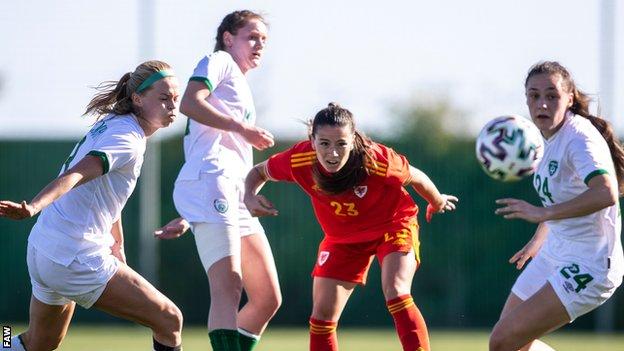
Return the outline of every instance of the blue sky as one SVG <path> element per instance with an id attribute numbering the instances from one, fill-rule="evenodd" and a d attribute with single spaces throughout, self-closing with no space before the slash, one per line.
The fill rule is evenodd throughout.
<path id="1" fill-rule="evenodd" d="M 468 112 L 468 117 L 454 128 L 474 136 L 485 121 L 499 115 L 511 113 L 527 115 L 523 94 L 523 80 L 529 66 L 541 59 L 557 59 L 571 70 L 579 86 L 590 93 L 599 94 L 599 40 L 600 0 L 527 0 L 520 2 L 485 0 L 463 1 L 368 1 L 234 1 L 156 1 L 153 57 L 173 64 L 184 86 L 199 57 L 212 50 L 217 26 L 224 15 L 236 9 L 247 8 L 265 13 L 270 24 L 269 45 L 261 66 L 249 74 L 258 112 L 258 124 L 272 131 L 278 137 L 304 137 L 305 129 L 299 120 L 308 118 L 330 101 L 337 101 L 354 112 L 360 128 L 367 132 L 374 130 L 389 134 L 400 126 L 390 111 L 414 97 L 426 100 L 428 96 L 445 95 L 458 107 Z M 116 79 L 148 57 L 140 57 L 140 28 L 147 27 L 140 21 L 141 1 L 37 1 L 8 1 L 0 14 L 0 39 L 3 49 L 0 59 L 0 138 L 80 138 L 92 120 L 80 116 L 93 93 L 89 87 L 105 80 Z M 621 41 L 624 37 L 624 25 L 616 22 L 615 116 L 624 117 L 623 93 L 624 51 Z M 182 117 L 164 135 L 181 132 L 184 124 Z M 617 130 L 623 135 L 624 123 L 616 122 Z M 616 4 L 616 12 L 624 13 L 623 4 Z"/>

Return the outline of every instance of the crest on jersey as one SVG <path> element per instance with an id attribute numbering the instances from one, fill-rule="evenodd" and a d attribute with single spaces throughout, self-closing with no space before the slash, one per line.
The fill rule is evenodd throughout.
<path id="1" fill-rule="evenodd" d="M 223 199 L 216 199 L 213 204 L 218 213 L 225 213 L 228 209 L 228 204 L 227 200 Z"/>
<path id="2" fill-rule="evenodd" d="M 354 192 L 357 197 L 362 198 L 366 195 L 367 191 L 367 186 L 358 186 L 354 188 Z"/>
<path id="3" fill-rule="evenodd" d="M 549 163 L 549 172 L 550 176 L 553 176 L 557 170 L 558 166 L 558 162 L 554 160 L 551 160 Z"/>
<path id="4" fill-rule="evenodd" d="M 328 251 L 321 251 L 319 254 L 317 262 L 319 266 L 322 266 L 327 260 L 330 254 Z"/>

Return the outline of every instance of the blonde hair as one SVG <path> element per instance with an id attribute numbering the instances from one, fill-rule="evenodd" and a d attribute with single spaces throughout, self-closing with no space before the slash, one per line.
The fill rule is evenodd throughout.
<path id="1" fill-rule="evenodd" d="M 95 89 L 98 91 L 89 103 L 83 115 L 94 114 L 98 116 L 97 119 L 106 114 L 113 113 L 119 115 L 138 112 L 132 101 L 132 94 L 136 92 L 138 87 L 150 76 L 156 72 L 171 69 L 170 65 L 164 62 L 156 60 L 152 60 L 141 63 L 133 72 L 129 72 L 125 74 L 117 81 L 108 81 L 100 83 Z M 151 89 L 151 86 L 137 94 L 143 94 Z"/>

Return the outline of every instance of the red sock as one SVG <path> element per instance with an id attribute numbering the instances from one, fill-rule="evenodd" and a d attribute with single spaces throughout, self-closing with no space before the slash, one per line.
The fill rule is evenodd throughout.
<path id="1" fill-rule="evenodd" d="M 309 321 L 310 329 L 310 351 L 338 351 L 338 345 L 336 333 L 337 322 L 317 320 L 311 317 Z"/>
<path id="2" fill-rule="evenodd" d="M 426 325 L 423 317 L 414 303 L 411 294 L 403 295 L 391 300 L 387 301 L 387 307 L 394 320 L 396 329 L 404 351 L 430 351 L 429 339 Z"/>

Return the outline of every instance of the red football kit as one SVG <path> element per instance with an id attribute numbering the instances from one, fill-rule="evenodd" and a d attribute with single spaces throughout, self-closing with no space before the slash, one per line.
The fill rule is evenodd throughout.
<path id="1" fill-rule="evenodd" d="M 418 261 L 418 226 L 416 220 L 418 208 L 404 186 L 410 177 L 409 164 L 406 158 L 383 144 L 372 143 L 370 150 L 375 159 L 366 163 L 369 174 L 364 181 L 353 189 L 336 195 L 326 194 L 317 187 L 313 178 L 312 167 L 321 167 L 309 140 L 297 144 L 289 149 L 274 155 L 268 160 L 266 172 L 271 180 L 295 182 L 310 196 L 315 214 L 326 237 L 320 245 L 318 258 L 313 275 L 360 283 L 365 283 L 368 268 L 375 254 L 381 263 L 386 254 L 397 251 L 408 252 L 413 249 Z"/>

